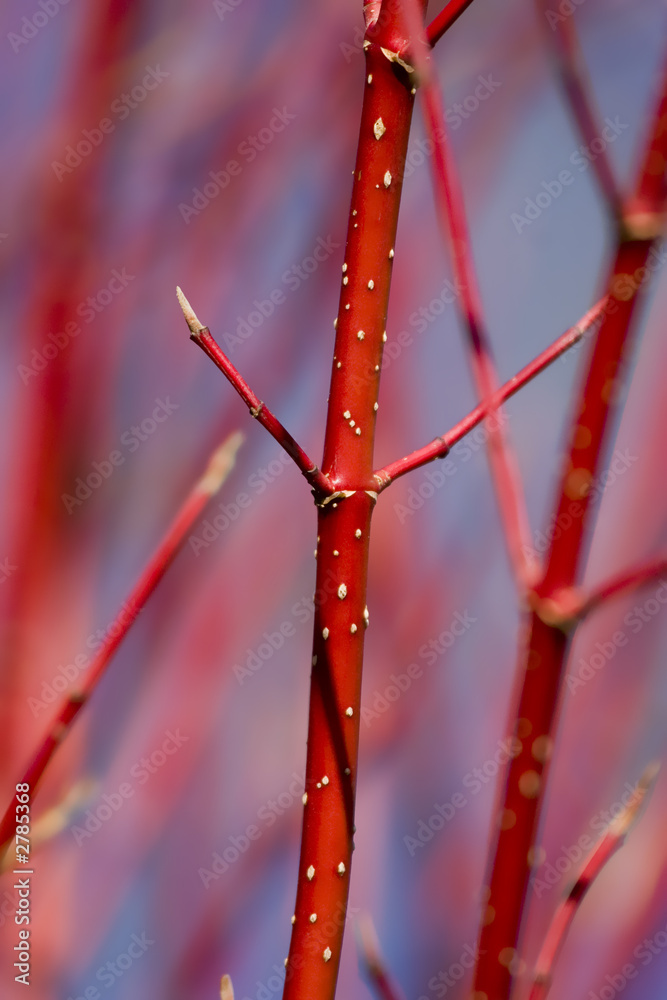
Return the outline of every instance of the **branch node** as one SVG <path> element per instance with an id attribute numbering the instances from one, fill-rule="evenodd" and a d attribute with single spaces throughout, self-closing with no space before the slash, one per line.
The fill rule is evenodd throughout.
<path id="1" fill-rule="evenodd" d="M 560 629 L 566 634 L 570 633 L 577 625 L 581 606 L 581 597 L 575 587 L 568 587 L 554 592 L 548 597 L 541 596 L 534 590 L 529 591 L 527 598 L 529 608 L 545 624 L 551 627 Z"/>
<path id="2" fill-rule="evenodd" d="M 619 243 L 653 240 L 657 239 L 664 231 L 667 218 L 666 213 L 656 211 L 649 206 L 638 203 L 627 205 L 619 221 L 618 228 L 618 235 Z"/>
<path id="3" fill-rule="evenodd" d="M 318 495 L 313 491 L 315 498 L 315 502 L 317 506 L 322 508 L 333 502 L 334 504 L 343 500 L 355 494 L 355 490 L 345 490 L 334 492 L 323 497 L 318 498 Z"/>

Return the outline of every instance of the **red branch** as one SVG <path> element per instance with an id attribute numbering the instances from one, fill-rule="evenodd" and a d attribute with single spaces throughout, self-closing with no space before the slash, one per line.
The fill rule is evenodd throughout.
<path id="1" fill-rule="evenodd" d="M 551 30 L 546 32 L 555 61 L 556 69 L 574 119 L 584 143 L 589 147 L 594 140 L 599 140 L 602 131 L 592 94 L 592 90 L 583 59 L 572 17 L 563 17 L 556 15 L 555 23 L 550 25 Z M 607 144 L 599 153 L 595 152 L 591 162 L 600 189 L 614 218 L 618 219 L 621 214 L 622 200 L 611 167 Z M 537 8 L 541 15 L 547 14 L 549 0 L 537 0 Z"/>
<path id="2" fill-rule="evenodd" d="M 481 403 L 487 413 L 488 449 L 489 463 L 509 556 L 520 591 L 533 584 L 537 570 L 537 560 L 533 550 L 524 492 L 516 460 L 501 422 L 493 419 L 494 411 L 490 401 L 497 395 L 498 380 L 485 321 L 467 221 L 463 190 L 455 161 L 450 148 L 440 92 L 433 73 L 425 34 L 416 15 L 415 0 L 407 4 L 413 41 L 409 51 L 421 82 L 426 130 L 434 149 L 431 166 L 437 215 L 442 235 L 449 252 L 460 293 L 457 304 L 467 337 L 473 377 Z"/>
<path id="3" fill-rule="evenodd" d="M 519 938 L 536 836 L 544 797 L 545 769 L 552 751 L 568 644 L 567 630 L 573 625 L 565 614 L 560 622 L 552 613 L 554 596 L 570 590 L 575 584 L 584 551 L 584 540 L 593 520 L 590 505 L 591 488 L 600 468 L 618 395 L 622 363 L 630 339 L 640 281 L 654 239 L 660 231 L 660 211 L 664 205 L 667 134 L 664 123 L 667 112 L 667 63 L 661 85 L 661 96 L 634 199 L 625 214 L 608 281 L 610 302 L 592 348 L 583 383 L 575 403 L 568 444 L 554 520 L 571 526 L 555 537 L 549 550 L 544 576 L 536 591 L 517 674 L 516 711 L 512 714 L 511 731 L 521 743 L 521 751 L 510 763 L 496 825 L 486 909 L 482 921 L 474 989 L 492 1000 L 508 1000 L 514 975 L 520 967 Z M 551 609 L 548 615 L 542 614 L 545 603 Z"/>
<path id="4" fill-rule="evenodd" d="M 437 42 L 467 8 L 472 2 L 472 0 L 450 0 L 438 16 L 436 16 L 426 29 L 427 38 L 430 45 L 434 46 Z"/>
<path id="5" fill-rule="evenodd" d="M 372 461 L 380 370 L 401 189 L 413 107 L 413 85 L 410 73 L 399 57 L 408 37 L 400 0 L 383 0 L 382 17 L 367 27 L 364 45 L 366 61 L 364 94 L 342 279 L 322 468 L 336 492 L 319 504 L 316 595 L 306 771 L 306 792 L 295 910 L 286 977 L 285 1000 L 334 1000 L 346 915 L 353 841 L 364 632 L 369 620 L 366 599 L 370 521 L 377 494 Z"/>
<path id="6" fill-rule="evenodd" d="M 637 785 L 633 798 L 623 811 L 615 818 L 594 847 L 583 865 L 580 873 L 571 889 L 554 914 L 537 961 L 534 979 L 529 1000 L 545 1000 L 552 981 L 553 969 L 570 927 L 583 898 L 602 869 L 617 850 L 622 846 L 631 827 L 635 822 L 646 795 L 655 781 L 659 768 L 659 764 L 652 764 L 645 771 Z"/>
<path id="7" fill-rule="evenodd" d="M 387 969 L 381 954 L 376 932 L 371 918 L 367 916 L 360 919 L 357 929 L 357 944 L 362 970 L 376 996 L 381 1000 L 405 1000 L 404 995 L 400 989 L 393 981 Z"/>
<path id="8" fill-rule="evenodd" d="M 212 496 L 217 492 L 233 467 L 236 453 L 244 438 L 237 432 L 228 437 L 212 456 L 205 472 L 190 492 L 114 622 L 109 628 L 103 645 L 89 668 L 82 686 L 67 695 L 32 760 L 18 783 L 27 783 L 33 796 L 52 757 L 69 732 L 75 719 L 89 699 L 103 675 L 110 661 L 182 546 L 192 526 Z M 14 836 L 16 819 L 15 804 L 13 799 L 0 822 L 0 858 Z"/>
<path id="9" fill-rule="evenodd" d="M 483 421 L 489 409 L 495 409 L 509 398 L 593 330 L 604 314 L 609 300 L 606 296 L 582 317 L 578 324 L 567 331 L 498 390 L 485 405 L 480 404 L 448 432 L 425 446 L 375 472 L 374 476 L 378 484 L 378 492 L 382 491 L 395 479 L 438 458 L 444 458 L 455 444 Z"/>
<path id="10" fill-rule="evenodd" d="M 177 296 L 190 331 L 191 338 L 218 367 L 249 408 L 250 415 L 257 420 L 281 446 L 293 460 L 313 489 L 317 500 L 332 494 L 332 489 L 330 483 L 282 424 L 250 388 L 238 371 L 221 349 L 211 334 L 209 328 L 201 324 L 181 289 L 177 287 Z"/>
<path id="11" fill-rule="evenodd" d="M 573 615 L 581 620 L 603 603 L 613 598 L 627 594 L 659 578 L 667 572 L 667 558 L 661 558 L 622 573 L 596 588 L 586 595 L 582 596 L 573 610 Z"/>

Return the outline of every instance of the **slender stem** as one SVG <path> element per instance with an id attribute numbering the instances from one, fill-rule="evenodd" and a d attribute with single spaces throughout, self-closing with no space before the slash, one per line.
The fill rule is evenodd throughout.
<path id="1" fill-rule="evenodd" d="M 233 467 L 236 453 L 244 437 L 236 431 L 212 455 L 206 470 L 190 492 L 114 622 L 109 628 L 104 643 L 88 670 L 83 684 L 66 696 L 26 770 L 18 781 L 29 785 L 33 796 L 54 754 L 69 732 L 75 719 L 89 699 L 105 672 L 110 661 L 182 546 L 192 526 L 210 499 L 219 489 Z M 13 799 L 0 822 L 0 858 L 14 836 L 16 817 Z"/>
<path id="2" fill-rule="evenodd" d="M 218 367 L 249 408 L 250 413 L 274 438 L 293 460 L 311 486 L 317 499 L 330 495 L 333 491 L 328 480 L 271 411 L 253 392 L 235 367 L 221 349 L 211 334 L 209 328 L 201 324 L 181 289 L 177 287 L 177 296 L 189 328 L 191 338 Z"/>
<path id="3" fill-rule="evenodd" d="M 537 961 L 529 1000 L 544 1000 L 551 985 L 555 963 L 583 898 L 602 869 L 613 855 L 623 844 L 630 829 L 636 820 L 641 806 L 657 775 L 660 765 L 652 764 L 645 771 L 639 781 L 633 798 L 625 808 L 612 822 L 589 854 L 574 884 L 554 914 Z"/>
<path id="4" fill-rule="evenodd" d="M 407 36 L 401 0 L 383 0 L 382 17 L 368 25 L 365 36 L 365 84 L 341 288 L 322 467 L 336 493 L 319 503 L 316 593 L 306 772 L 306 790 L 295 910 L 286 977 L 284 1000 L 334 1000 L 346 915 L 353 841 L 364 632 L 369 620 L 366 599 L 370 521 L 377 494 L 372 462 L 379 379 L 403 173 L 414 100 L 412 79 L 399 54 Z"/>
<path id="5" fill-rule="evenodd" d="M 610 299 L 606 296 L 584 315 L 578 324 L 568 330 L 494 393 L 488 403 L 494 409 L 509 398 L 589 333 L 601 319 Z M 378 484 L 378 493 L 385 489 L 391 482 L 403 475 L 436 459 L 445 457 L 454 445 L 485 419 L 489 407 L 480 404 L 444 435 L 425 446 L 375 472 L 374 476 Z"/>
<path id="6" fill-rule="evenodd" d="M 667 572 L 667 558 L 660 558 L 620 574 L 585 595 L 581 596 L 577 605 L 573 610 L 574 614 L 580 621 L 603 603 L 613 598 L 627 594 L 649 583 L 654 582 Z"/>
<path id="7" fill-rule="evenodd" d="M 427 27 L 426 32 L 429 44 L 433 47 L 437 42 L 458 18 L 471 4 L 473 0 L 450 0 L 443 9 L 433 20 Z"/>
<path id="8" fill-rule="evenodd" d="M 537 558 L 534 552 L 523 486 L 515 456 L 502 423 L 493 419 L 496 409 L 493 405 L 499 383 L 485 322 L 466 215 L 464 196 L 459 174 L 450 146 L 439 87 L 433 73 L 424 31 L 418 36 L 419 23 L 415 16 L 410 37 L 420 40 L 411 46 L 410 55 L 420 78 L 427 135 L 434 148 L 431 166 L 437 214 L 443 239 L 448 248 L 460 294 L 457 301 L 468 342 L 472 372 L 481 404 L 487 410 L 488 454 L 492 479 L 497 499 L 508 552 L 520 592 L 533 583 L 537 572 Z M 414 4 L 412 0 L 406 6 L 410 11 Z"/>
<path id="9" fill-rule="evenodd" d="M 621 214 L 622 199 L 611 166 L 607 144 L 597 153 L 602 130 L 592 91 L 590 80 L 587 73 L 572 17 L 562 17 L 557 15 L 555 21 L 546 33 L 555 61 L 557 72 L 575 122 L 585 145 L 589 147 L 596 140 L 596 152 L 590 161 L 599 186 L 613 218 L 618 219 Z M 543 16 L 550 10 L 549 0 L 537 0 L 538 12 Z"/>
<path id="10" fill-rule="evenodd" d="M 360 920 L 357 929 L 357 946 L 362 970 L 378 1000 L 405 1000 L 403 992 L 394 981 L 387 970 L 385 962 L 381 954 L 378 939 L 371 917 L 367 916 Z"/>
<path id="11" fill-rule="evenodd" d="M 492 848 L 486 912 L 483 916 L 474 986 L 476 992 L 494 1000 L 508 1000 L 514 976 L 521 967 L 519 940 L 536 837 L 544 799 L 545 769 L 553 748 L 571 622 L 566 614 L 560 621 L 542 613 L 550 599 L 574 587 L 584 552 L 584 533 L 591 529 L 590 489 L 598 473 L 618 395 L 621 364 L 632 330 L 640 275 L 659 229 L 657 223 L 665 195 L 664 167 L 667 153 L 667 131 L 663 125 L 667 110 L 667 61 L 664 67 L 660 103 L 652 122 L 651 134 L 632 206 L 625 214 L 608 281 L 610 302 L 592 348 L 583 384 L 575 401 L 567 452 L 556 506 L 555 523 L 568 526 L 553 538 L 542 582 L 535 588 L 537 600 L 527 622 L 525 645 L 520 652 L 511 729 L 521 748 L 509 765 Z"/>

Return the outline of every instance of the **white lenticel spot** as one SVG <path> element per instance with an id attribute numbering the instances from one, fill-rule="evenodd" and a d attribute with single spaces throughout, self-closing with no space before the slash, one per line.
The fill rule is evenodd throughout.
<path id="1" fill-rule="evenodd" d="M 374 134 L 376 139 L 378 140 L 383 136 L 386 131 L 386 126 L 385 126 L 382 118 L 381 117 L 376 120 L 373 128 Z"/>
<path id="2" fill-rule="evenodd" d="M 312 880 L 315 874 L 315 870 L 314 866 L 310 865 L 306 873 L 308 880 Z"/>
<path id="3" fill-rule="evenodd" d="M 325 640 L 328 639 L 329 635 L 329 630 L 326 626 L 322 631 L 322 635 Z"/>

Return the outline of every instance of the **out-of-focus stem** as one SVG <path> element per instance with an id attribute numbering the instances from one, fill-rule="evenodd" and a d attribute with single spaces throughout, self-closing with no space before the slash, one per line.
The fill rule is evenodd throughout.
<path id="1" fill-rule="evenodd" d="M 219 489 L 233 467 L 236 453 L 244 437 L 236 431 L 213 454 L 203 475 L 190 492 L 114 622 L 109 628 L 106 639 L 87 672 L 83 684 L 66 696 L 57 714 L 29 765 L 18 782 L 28 784 L 33 797 L 51 759 L 68 734 L 75 719 L 89 699 L 106 670 L 108 664 L 185 541 L 188 533 L 210 499 Z M 15 803 L 13 799 L 0 822 L 0 858 L 14 836 L 16 817 Z"/>
<path id="2" fill-rule="evenodd" d="M 613 855 L 623 844 L 630 829 L 637 817 L 646 795 L 652 786 L 657 776 L 659 765 L 654 763 L 648 767 L 638 782 L 634 797 L 621 813 L 613 820 L 608 829 L 604 832 L 584 863 L 580 873 L 571 889 L 554 914 L 536 964 L 535 974 L 529 1000 L 545 1000 L 551 984 L 555 963 L 583 898 L 602 869 Z"/>

